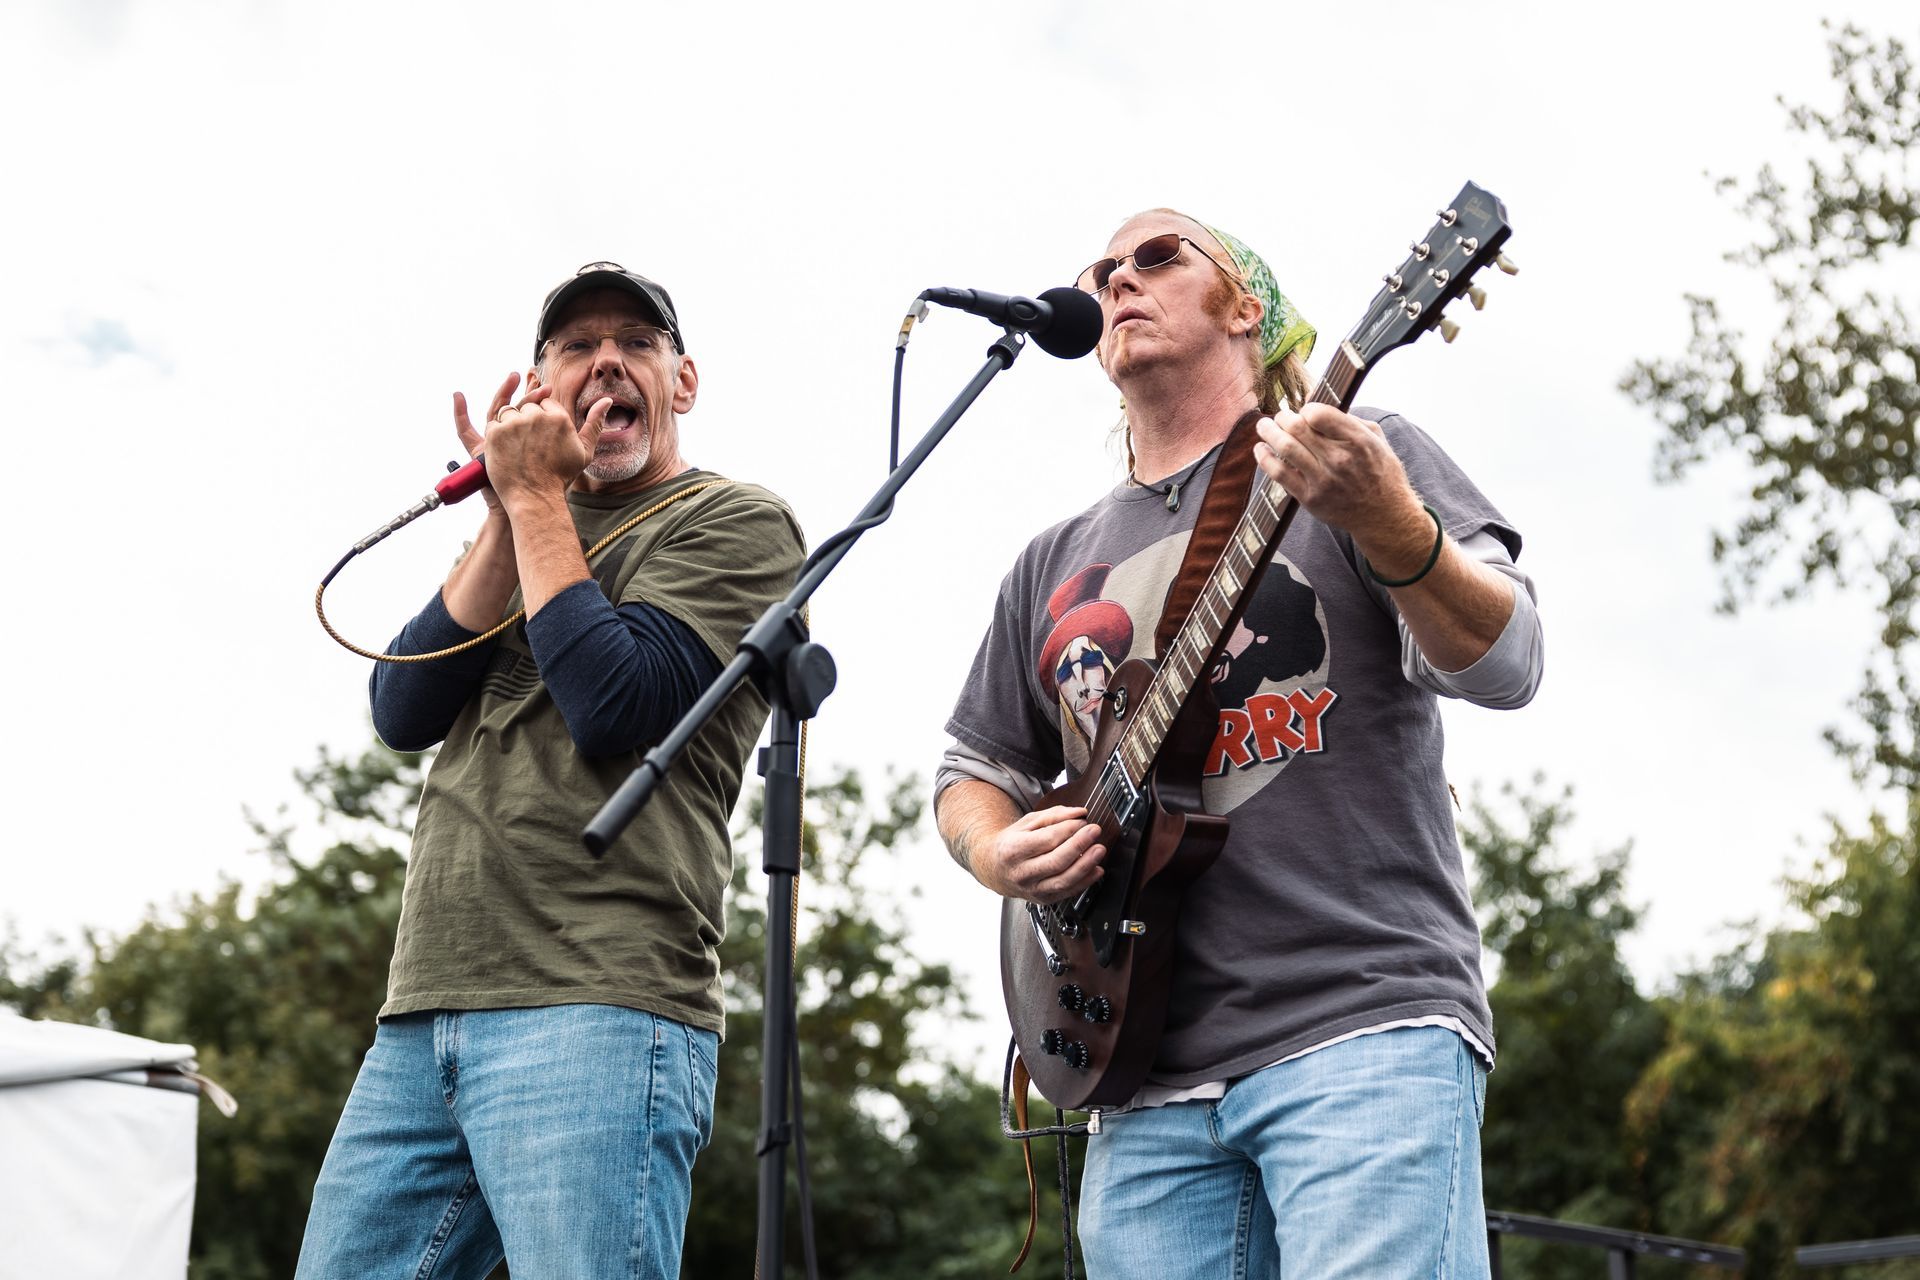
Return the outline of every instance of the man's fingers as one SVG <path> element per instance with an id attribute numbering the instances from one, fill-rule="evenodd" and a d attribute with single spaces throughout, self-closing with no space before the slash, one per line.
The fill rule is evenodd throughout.
<path id="1" fill-rule="evenodd" d="M 1022 879 L 1029 881 L 1056 875 L 1078 858 L 1099 839 L 1100 829 L 1096 824 L 1082 823 L 1068 833 L 1060 825 L 1046 831 L 1033 833 L 1013 848 L 1010 859 Z"/>
<path id="2" fill-rule="evenodd" d="M 454 421 L 459 439 L 471 454 L 479 451 L 484 443 L 482 434 L 472 426 L 469 416 L 467 404 L 463 393 L 456 391 L 453 396 Z"/>
<path id="3" fill-rule="evenodd" d="M 1034 898 L 1044 901 L 1054 901 L 1075 896 L 1104 877 L 1104 869 L 1099 863 L 1105 852 L 1105 845 L 1095 845 L 1081 853 L 1066 868 L 1040 881 L 1031 893 Z"/>
<path id="4" fill-rule="evenodd" d="M 590 450 L 594 448 L 604 427 L 606 417 L 614 402 L 611 397 L 602 397 L 591 406 L 578 433 L 581 442 Z"/>
<path id="5" fill-rule="evenodd" d="M 1082 819 L 1087 811 L 1084 807 L 1066 806 L 1054 806 L 1046 809 L 1032 811 L 1022 817 L 1018 825 L 1030 830 L 1037 830 L 1065 821 Z"/>
<path id="6" fill-rule="evenodd" d="M 515 372 L 508 375 L 493 397 L 488 416 L 489 421 L 498 417 L 499 413 L 512 402 L 512 395 L 519 382 L 519 374 Z"/>
<path id="7" fill-rule="evenodd" d="M 1287 415 L 1285 421 L 1277 414 L 1270 427 L 1266 419 L 1256 426 L 1261 438 L 1259 442 L 1276 464 L 1276 468 L 1285 468 L 1301 476 L 1319 470 L 1321 460 L 1312 447 L 1302 436 L 1306 431 L 1305 422 L 1296 415 Z"/>
<path id="8" fill-rule="evenodd" d="M 1090 859 L 1096 863 L 1104 856 L 1105 846 L 1096 842 L 1098 828 L 1092 828 L 1090 838 L 1082 839 L 1078 836 L 1052 851 L 1034 859 L 1027 865 L 1026 874 L 1029 879 L 1049 880 L 1070 873 L 1073 868 Z M 1101 850 L 1099 857 L 1092 854 L 1095 849 Z"/>
<path id="9" fill-rule="evenodd" d="M 1378 424 L 1344 413 L 1329 405 L 1309 404 L 1304 409 L 1299 419 L 1307 432 L 1329 440 L 1353 441 L 1371 434 L 1383 434 Z"/>

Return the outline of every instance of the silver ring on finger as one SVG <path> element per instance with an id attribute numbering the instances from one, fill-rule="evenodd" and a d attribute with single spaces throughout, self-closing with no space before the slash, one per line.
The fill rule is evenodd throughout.
<path id="1" fill-rule="evenodd" d="M 494 421 L 502 421 L 507 414 L 513 411 L 517 407 L 511 404 L 507 404 L 502 406 L 500 410 L 495 414 Z"/>

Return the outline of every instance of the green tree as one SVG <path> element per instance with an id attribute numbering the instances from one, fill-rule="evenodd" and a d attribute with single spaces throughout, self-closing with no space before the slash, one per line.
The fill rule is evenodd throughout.
<path id="1" fill-rule="evenodd" d="M 1867 735 L 1831 728 L 1827 737 L 1866 776 L 1874 773 L 1904 788 L 1920 787 L 1920 678 L 1915 662 L 1920 586 L 1920 342 L 1898 280 L 1910 295 L 1917 267 L 1914 234 L 1920 203 L 1911 172 L 1920 125 L 1920 84 L 1901 40 L 1876 40 L 1850 25 L 1828 35 L 1829 54 L 1841 102 L 1831 112 L 1800 105 L 1787 110 L 1788 125 L 1809 152 L 1798 175 L 1784 176 L 1769 164 L 1750 183 L 1723 180 L 1761 236 L 1732 258 L 1763 276 L 1772 298 L 1766 354 L 1754 362 L 1744 332 L 1729 323 L 1711 297 L 1689 296 L 1692 336 L 1684 357 L 1636 363 L 1621 386 L 1666 428 L 1656 466 L 1663 479 L 1676 479 L 1713 454 L 1733 454 L 1755 472 L 1749 506 L 1731 530 L 1715 533 L 1712 552 L 1723 571 L 1723 608 L 1730 612 L 1764 594 L 1789 599 L 1820 583 L 1867 588 L 1876 600 L 1881 626 L 1855 705 Z M 1742 312 L 1766 317 L 1765 305 Z"/>
<path id="2" fill-rule="evenodd" d="M 970 1017 L 950 969 L 918 960 L 899 906 L 875 890 L 886 860 L 915 849 L 925 794 L 917 779 L 890 779 L 883 795 L 870 800 L 859 776 L 844 770 L 810 788 L 803 860 L 796 966 L 805 1118 L 820 1274 L 854 1280 L 901 1276 L 970 1277 L 1003 1273 L 1017 1249 L 1028 1210 L 1019 1149 L 999 1136 L 999 1089 L 970 1077 L 930 1036 L 940 1025 Z M 739 829 L 740 857 L 729 896 L 727 937 L 722 949 L 728 1008 L 728 1035 L 721 1059 L 714 1142 L 697 1166 L 683 1275 L 700 1277 L 753 1274 L 757 1196 L 765 929 L 764 887 L 757 875 L 760 802 L 756 794 Z M 1043 1275 L 1059 1260 L 1058 1214 L 1046 1212 L 1044 1195 L 1041 1227 L 1027 1271 Z M 788 1273 L 798 1275 L 801 1254 L 794 1152 L 788 1150 Z M 1035 1152 L 1044 1194 L 1052 1166 L 1051 1148 Z M 941 858 L 923 867 L 928 877 L 952 874 Z"/>
<path id="3" fill-rule="evenodd" d="M 253 820 L 274 879 L 255 895 L 233 880 L 170 911 L 154 910 L 125 938 L 88 937 L 83 955 L 0 980 L 0 998 L 31 1016 L 84 1022 L 197 1048 L 202 1070 L 236 1095 L 241 1109 L 230 1121 L 204 1109 L 198 1135 L 198 1178 L 190 1267 L 200 1280 L 266 1280 L 293 1274 L 314 1178 L 382 1004 L 404 873 L 403 843 L 421 781 L 421 758 L 374 747 L 351 761 L 322 754 L 315 769 L 295 772 L 301 788 L 317 807 L 323 850 L 309 861 L 293 856 L 294 827 Z"/>
<path id="4" fill-rule="evenodd" d="M 1625 1102 L 1642 1069 L 1660 1049 L 1663 1018 L 1637 988 L 1620 954 L 1620 942 L 1638 924 L 1638 912 L 1624 901 L 1627 848 L 1600 856 L 1588 872 L 1577 871 L 1554 848 L 1571 816 L 1570 790 L 1549 798 L 1537 777 L 1530 792 L 1508 787 L 1499 811 L 1476 794 L 1462 825 L 1462 841 L 1472 857 L 1485 946 L 1498 958 L 1498 975 L 1489 993 L 1499 1045 L 1499 1067 L 1490 1077 L 1482 1140 L 1487 1207 L 1601 1225 L 1647 1230 L 1623 1129 Z M 1594 1275 L 1599 1256 L 1586 1250 L 1514 1240 L 1502 1249 L 1513 1275 L 1560 1277 Z M 1519 822 L 1502 815 L 1517 806 Z"/>
<path id="5" fill-rule="evenodd" d="M 149 918 L 124 938 L 89 937 L 82 955 L 38 963 L 14 946 L 0 946 L 0 1000 L 30 1015 L 93 1023 L 198 1048 L 203 1068 L 241 1100 L 235 1120 L 203 1115 L 191 1268 L 203 1280 L 255 1280 L 292 1274 L 315 1177 L 383 1000 L 422 760 L 374 746 L 355 759 L 322 758 L 296 778 L 317 809 L 324 849 L 312 859 L 294 856 L 304 831 L 292 822 L 254 823 L 273 866 L 273 881 L 254 894 L 235 882 Z M 1017 1147 L 998 1136 L 998 1089 L 970 1078 L 931 1041 L 940 1024 L 968 1016 L 951 972 L 917 960 L 897 905 L 875 887 L 872 861 L 906 850 L 921 821 L 917 782 L 901 779 L 874 800 L 854 773 L 841 771 L 811 795 L 799 960 L 805 1107 L 822 1274 L 835 1277 L 975 1276 L 1003 1270 L 1016 1249 L 1027 1206 Z M 722 954 L 730 1033 L 721 1060 L 714 1141 L 697 1164 L 685 1275 L 753 1274 L 764 909 L 748 888 L 747 866 L 757 866 L 756 836 L 744 834 Z M 1032 1269 L 1059 1257 L 1057 1216 L 1044 1215 Z M 928 874 L 953 875 L 942 859 Z M 787 1235 L 798 1258 L 797 1225 Z"/>
<path id="6" fill-rule="evenodd" d="M 1812 875 L 1788 882 L 1790 900 L 1803 923 L 1776 929 L 1687 980 L 1667 1003 L 1672 1027 L 1666 1045 L 1635 1088 L 1629 1106 L 1629 1134 L 1662 1220 L 1680 1233 L 1748 1247 L 1754 1280 L 1790 1273 L 1791 1250 L 1804 1244 L 1920 1233 L 1920 989 L 1920 793 L 1909 796 L 1904 829 L 1875 816 L 1861 835 L 1835 828 L 1827 853 Z M 1902 1264 L 1874 1275 L 1920 1275 L 1920 1265 Z"/>

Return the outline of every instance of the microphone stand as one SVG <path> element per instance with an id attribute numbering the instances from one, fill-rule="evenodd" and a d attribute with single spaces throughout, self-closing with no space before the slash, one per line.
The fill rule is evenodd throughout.
<path id="1" fill-rule="evenodd" d="M 813 718 L 838 678 L 830 652 L 810 639 L 800 610 L 864 532 L 890 517 L 894 497 L 998 372 L 1010 367 L 1024 345 L 1024 335 L 1009 329 L 989 347 L 987 360 L 849 526 L 827 540 L 808 560 L 789 596 L 767 609 L 742 638 L 733 660 L 667 736 L 654 746 L 583 831 L 583 844 L 596 857 L 603 855 L 640 810 L 692 739 L 744 681 L 751 678 L 772 706 L 770 745 L 760 752 L 758 770 L 765 779 L 762 870 L 769 877 L 763 1023 L 762 1126 L 757 1147 L 759 1162 L 758 1276 L 783 1275 L 785 1151 L 795 1134 L 786 1107 L 798 1079 L 796 988 L 793 966 L 793 904 L 800 863 L 801 809 L 798 723 Z"/>

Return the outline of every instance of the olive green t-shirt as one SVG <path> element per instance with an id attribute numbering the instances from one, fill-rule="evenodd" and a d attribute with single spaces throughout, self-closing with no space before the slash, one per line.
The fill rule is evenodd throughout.
<path id="1" fill-rule="evenodd" d="M 642 1009 L 720 1033 L 724 1030 L 717 947 L 724 933 L 723 896 L 732 865 L 727 822 L 768 707 L 752 685 L 743 685 L 693 742 L 616 844 L 596 861 L 581 844 L 583 826 L 638 764 L 651 744 L 618 755 L 588 759 L 577 750 L 535 664 L 523 621 L 500 636 L 483 680 L 454 723 L 429 773 L 420 803 L 383 1017 L 428 1009 L 471 1009 L 602 1003 Z M 648 517 L 591 560 L 589 569 L 613 605 L 646 602 L 686 624 L 724 666 L 747 627 L 790 589 L 802 558 L 802 534 L 785 504 L 758 486 L 731 482 L 696 494 Z M 583 550 L 673 492 L 719 478 L 696 469 L 636 495 L 568 494 Z"/>

